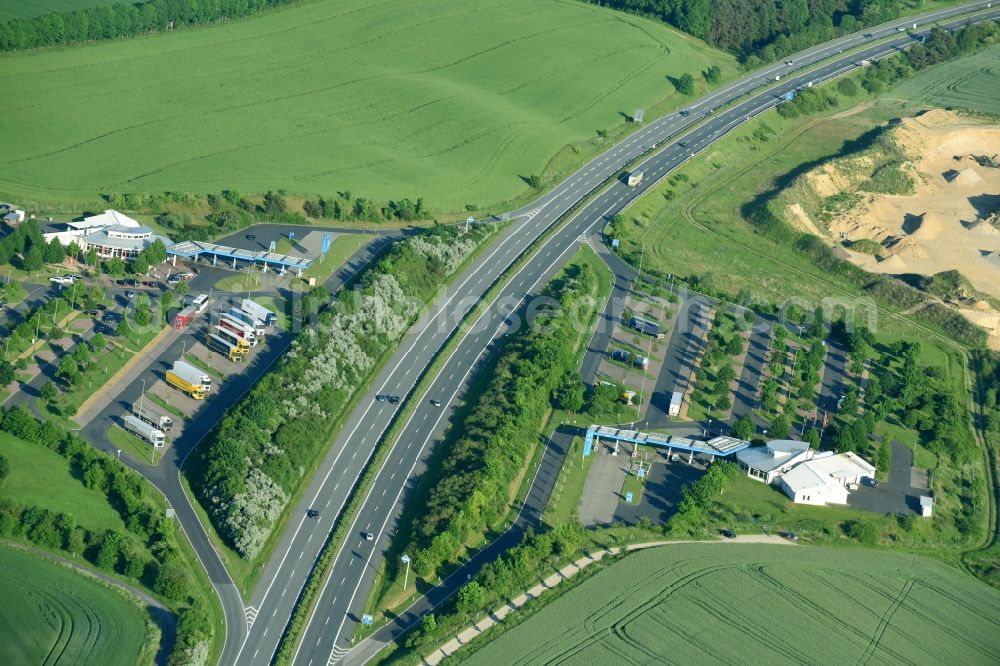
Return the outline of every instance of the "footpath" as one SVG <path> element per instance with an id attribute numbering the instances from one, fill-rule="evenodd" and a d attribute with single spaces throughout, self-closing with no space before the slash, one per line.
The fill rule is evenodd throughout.
<path id="1" fill-rule="evenodd" d="M 565 566 L 522 594 L 490 612 L 487 616 L 463 630 L 456 636 L 424 658 L 421 663 L 427 666 L 436 666 L 474 639 L 482 634 L 528 602 L 540 596 L 546 591 L 552 589 L 584 568 L 609 556 L 645 549 L 679 544 L 700 543 L 726 544 L 731 543 L 760 543 L 780 545 L 794 545 L 790 541 L 774 535 L 739 535 L 735 539 L 719 540 L 700 540 L 652 542 L 600 550 L 580 558 L 574 562 Z"/>

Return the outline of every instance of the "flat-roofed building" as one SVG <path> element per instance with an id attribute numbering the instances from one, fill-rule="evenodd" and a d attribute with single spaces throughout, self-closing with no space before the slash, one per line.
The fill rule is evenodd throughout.
<path id="1" fill-rule="evenodd" d="M 792 440 L 774 440 L 762 447 L 753 447 L 737 452 L 736 457 L 740 468 L 746 472 L 748 477 L 770 484 L 774 484 L 780 476 L 790 470 L 796 465 L 812 458 L 814 453 L 807 442 Z"/>

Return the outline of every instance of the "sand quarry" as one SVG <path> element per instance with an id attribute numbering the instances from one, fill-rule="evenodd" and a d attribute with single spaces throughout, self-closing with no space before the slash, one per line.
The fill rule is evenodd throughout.
<path id="1" fill-rule="evenodd" d="M 828 237 L 831 241 L 871 239 L 884 247 L 878 257 L 848 250 L 851 260 L 869 272 L 896 274 L 911 273 L 929 275 L 956 268 L 981 292 L 1000 300 L 1000 216 L 995 212 L 1000 206 L 1000 168 L 981 165 L 972 156 L 985 156 L 1000 160 L 1000 126 L 987 124 L 943 110 L 932 110 L 918 117 L 906 119 L 890 131 L 896 143 L 906 154 L 909 161 L 903 165 L 915 181 L 913 195 L 885 195 L 860 192 L 861 201 L 834 216 L 824 233 L 797 203 L 789 207 L 790 215 L 804 231 Z M 805 175 L 807 184 L 823 197 L 854 191 L 870 170 L 870 159 L 860 155 L 830 162 Z M 972 298 L 955 306 L 965 315 L 991 332 L 991 346 L 1000 349 L 1000 312 L 986 301 Z"/>

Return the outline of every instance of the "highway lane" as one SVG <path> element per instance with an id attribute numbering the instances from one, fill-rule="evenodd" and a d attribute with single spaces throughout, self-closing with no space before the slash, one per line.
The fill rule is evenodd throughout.
<path id="1" fill-rule="evenodd" d="M 360 535 L 368 530 L 382 536 L 410 476 L 399 472 L 415 470 L 426 447 L 440 426 L 444 413 L 437 414 L 422 400 L 405 428 L 407 445 L 394 448 L 365 499 L 364 506 L 347 532 L 350 536 L 338 551 L 331 575 L 327 581 L 301 644 L 295 663 L 318 663 L 337 660 L 348 653 L 349 641 L 380 556 L 379 544 L 364 541 Z M 686 146 L 670 145 L 646 162 L 643 168 L 649 181 L 645 186 L 631 191 L 619 182 L 614 183 L 570 223 L 568 227 L 544 247 L 539 257 L 516 276 L 510 286 L 502 291 L 501 302 L 517 302 L 517 295 L 526 293 L 540 266 L 552 269 L 552 261 L 564 261 L 568 252 L 591 225 L 600 225 L 654 181 L 680 164 L 688 157 L 745 120 L 778 103 L 786 90 L 835 76 L 861 59 L 881 56 L 892 51 L 896 43 L 873 47 L 842 62 L 834 62 L 803 76 L 785 78 L 776 89 L 739 102 L 732 108 L 718 114 L 684 138 Z M 492 313 L 492 308 L 477 320 L 475 328 L 485 330 L 481 337 L 466 337 L 435 379 L 428 396 L 457 396 L 468 373 L 460 374 L 461 367 L 472 367 L 502 327 L 505 312 Z M 537 224 L 550 216 L 552 204 L 565 205 L 581 182 L 585 183 L 598 164 L 614 174 L 630 154 L 628 144 L 641 147 L 641 131 L 620 147 L 586 165 L 566 183 L 569 193 L 560 188 L 544 198 L 541 208 L 525 208 L 535 217 L 517 226 L 521 228 Z M 351 663 L 366 658 L 362 651 L 350 655 Z M 496 320 L 500 322 L 494 330 L 489 329 Z M 415 449 L 414 441 L 423 442 Z M 455 375 L 461 378 L 456 386 Z"/>

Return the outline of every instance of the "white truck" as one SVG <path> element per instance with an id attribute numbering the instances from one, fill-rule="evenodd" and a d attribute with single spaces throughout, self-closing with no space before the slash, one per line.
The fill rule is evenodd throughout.
<path id="1" fill-rule="evenodd" d="M 263 337 L 266 332 L 266 328 L 262 320 L 258 319 L 249 313 L 235 308 L 232 308 L 226 313 L 238 320 L 254 328 L 256 337 Z"/>
<path id="2" fill-rule="evenodd" d="M 634 171 L 629 173 L 627 179 L 627 183 L 628 187 L 636 187 L 643 182 L 644 178 L 644 174 L 641 170 L 639 171 Z"/>
<path id="3" fill-rule="evenodd" d="M 683 392 L 673 392 L 671 398 L 668 411 L 668 416 L 675 416 L 679 415 L 680 410 L 683 400 Z"/>
<path id="4" fill-rule="evenodd" d="M 173 363 L 172 373 L 192 386 L 200 385 L 206 393 L 210 392 L 212 383 L 211 376 L 192 365 L 182 360 L 178 360 Z"/>
<path id="5" fill-rule="evenodd" d="M 264 323 L 265 326 L 274 326 L 277 322 L 277 318 L 275 313 L 265 308 L 249 298 L 245 298 L 241 304 L 241 309 L 252 316 L 256 319 Z"/>
<path id="6" fill-rule="evenodd" d="M 172 418 L 149 401 L 141 398 L 138 402 L 133 403 L 132 408 L 132 414 L 143 421 L 150 424 L 164 432 L 169 432 L 172 427 Z"/>
<path id="7" fill-rule="evenodd" d="M 141 420 L 137 417 L 131 414 L 127 414 L 122 417 L 124 429 L 142 439 L 157 448 L 163 447 L 165 443 L 165 434 L 154 426 Z"/>

